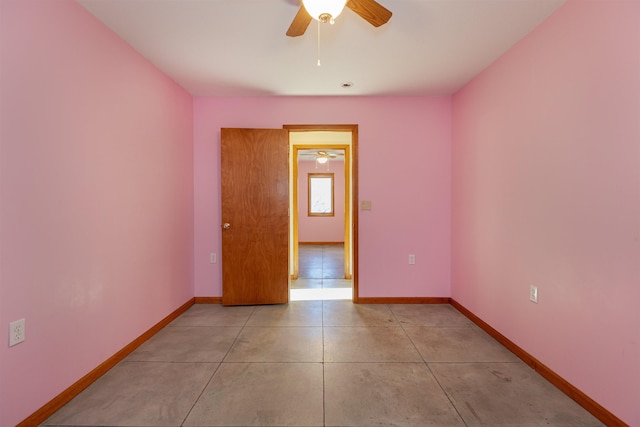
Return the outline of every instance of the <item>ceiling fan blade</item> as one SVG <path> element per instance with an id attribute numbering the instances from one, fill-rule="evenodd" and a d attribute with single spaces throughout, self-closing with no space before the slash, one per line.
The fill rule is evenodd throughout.
<path id="1" fill-rule="evenodd" d="M 304 34 L 312 19 L 304 7 L 305 6 L 301 6 L 298 12 L 294 18 L 286 34 L 287 36 L 294 37 L 300 36 Z"/>
<path id="2" fill-rule="evenodd" d="M 347 0 L 346 6 L 352 10 L 374 26 L 378 27 L 388 22 L 392 15 L 392 12 L 387 9 L 374 0 Z"/>

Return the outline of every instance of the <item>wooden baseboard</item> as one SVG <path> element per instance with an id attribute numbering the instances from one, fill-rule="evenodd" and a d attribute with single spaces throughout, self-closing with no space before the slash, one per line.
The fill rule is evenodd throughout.
<path id="1" fill-rule="evenodd" d="M 533 369 L 568 396 L 588 411 L 606 425 L 610 427 L 630 427 L 605 408 L 596 402 L 541 362 L 521 348 L 452 298 L 450 298 L 450 304 L 522 360 Z"/>
<path id="2" fill-rule="evenodd" d="M 446 297 L 360 297 L 357 299 L 357 303 L 362 304 L 447 304 L 450 302 L 450 298 Z"/>
<path id="3" fill-rule="evenodd" d="M 80 379 L 27 418 L 17 425 L 17 427 L 31 427 L 39 425 L 76 396 L 136 349 L 154 335 L 194 304 L 196 299 L 192 298 L 141 335 Z"/>
<path id="4" fill-rule="evenodd" d="M 196 304 L 221 304 L 222 302 L 222 297 L 195 297 L 194 300 Z"/>

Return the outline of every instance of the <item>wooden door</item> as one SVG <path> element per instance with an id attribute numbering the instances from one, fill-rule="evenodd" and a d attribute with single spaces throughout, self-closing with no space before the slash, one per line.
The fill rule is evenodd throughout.
<path id="1" fill-rule="evenodd" d="M 221 185 L 222 207 L 222 259 L 223 293 L 222 300 L 224 305 L 239 305 L 287 303 L 289 298 L 289 279 L 288 256 L 289 228 L 288 131 L 283 129 L 240 129 L 222 128 L 221 133 Z"/>

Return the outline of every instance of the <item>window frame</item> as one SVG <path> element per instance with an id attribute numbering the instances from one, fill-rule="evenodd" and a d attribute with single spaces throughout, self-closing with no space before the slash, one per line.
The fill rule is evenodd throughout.
<path id="1" fill-rule="evenodd" d="M 335 216 L 335 181 L 333 172 L 326 172 L 322 173 L 308 173 L 307 182 L 308 180 L 308 217 L 330 217 Z M 331 208 L 330 212 L 312 212 L 312 178 L 330 178 L 331 182 Z"/>

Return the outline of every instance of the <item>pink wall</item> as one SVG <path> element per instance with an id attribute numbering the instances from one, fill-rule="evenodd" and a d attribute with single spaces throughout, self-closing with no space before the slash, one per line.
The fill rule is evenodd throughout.
<path id="1" fill-rule="evenodd" d="M 450 163 L 451 105 L 450 97 L 314 97 L 264 97 L 259 98 L 196 98 L 194 106 L 195 230 L 195 295 L 200 296 L 221 296 L 220 264 L 209 264 L 209 252 L 220 253 L 219 137 L 221 127 L 281 128 L 283 124 L 359 124 L 359 181 L 360 199 L 372 200 L 372 210 L 359 213 L 359 237 L 360 297 L 450 296 Z M 416 254 L 416 265 L 408 265 L 409 253 Z"/>
<path id="2" fill-rule="evenodd" d="M 640 311 L 634 306 L 640 295 L 640 57 L 640 1 L 570 1 L 523 41 L 452 98 L 446 97 L 192 98 L 73 1 L 0 0 L 0 426 L 16 424 L 194 295 L 221 296 L 220 264 L 209 264 L 209 252 L 220 253 L 219 132 L 221 127 L 280 127 L 284 124 L 359 124 L 359 198 L 372 201 L 373 210 L 360 212 L 360 297 L 452 296 L 515 342 L 631 425 L 640 425 L 636 401 L 640 391 Z M 23 317 L 27 319 L 27 341 L 8 349 L 7 323 Z M 540 304 L 528 302 L 529 284 L 540 286 Z M 416 254 L 416 265 L 407 265 L 409 253 Z"/>
<path id="3" fill-rule="evenodd" d="M 453 97 L 452 265 L 452 297 L 630 425 L 640 426 L 640 309 L 640 127 L 640 1 L 569 1 L 520 43 Z M 529 285 L 539 286 L 539 305 L 528 300 Z"/>
<path id="4" fill-rule="evenodd" d="M 345 206 L 345 195 L 344 162 L 334 160 L 329 162 L 329 171 L 323 164 L 320 169 L 316 169 L 316 162 L 303 161 L 298 163 L 298 203 L 299 214 L 298 219 L 298 242 L 344 242 L 345 222 L 344 212 Z M 308 216 L 308 173 L 334 173 L 334 216 Z"/>
<path id="5" fill-rule="evenodd" d="M 0 0 L 0 368 L 0 426 L 14 426 L 193 296 L 193 99 L 73 1 Z M 8 322 L 25 317 L 27 341 L 14 347 L 8 348 Z"/>

